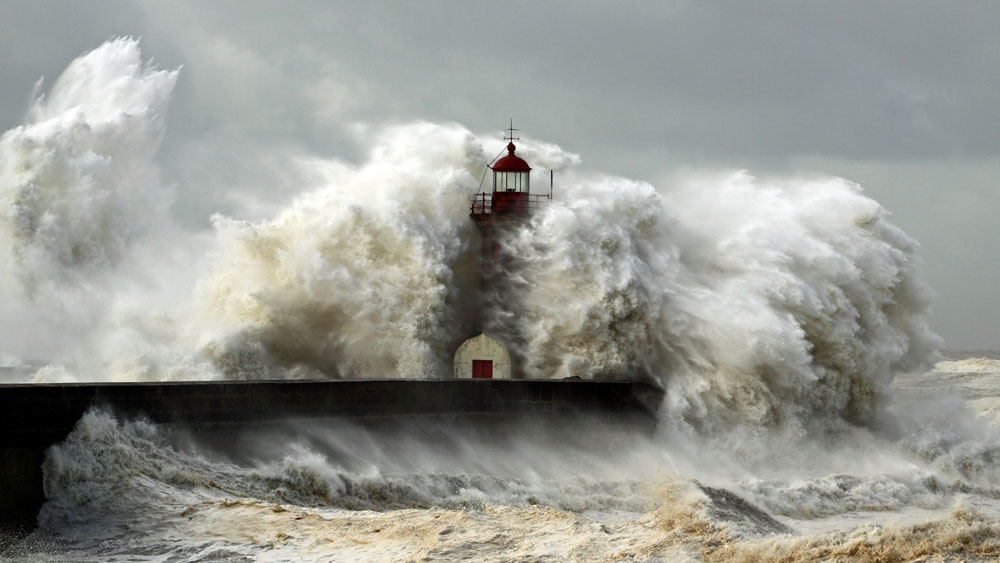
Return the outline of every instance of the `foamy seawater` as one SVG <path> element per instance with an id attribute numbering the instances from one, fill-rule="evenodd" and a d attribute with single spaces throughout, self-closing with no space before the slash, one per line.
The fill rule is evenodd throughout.
<path id="1" fill-rule="evenodd" d="M 926 371 L 942 342 L 929 325 L 930 291 L 921 280 L 916 241 L 891 222 L 889 212 L 850 180 L 826 177 L 757 178 L 743 170 L 693 174 L 660 185 L 576 169 L 581 157 L 544 141 L 525 138 L 517 147 L 538 173 L 557 171 L 559 197 L 498 237 L 510 263 L 488 288 L 478 281 L 481 240 L 467 208 L 496 144 L 452 122 L 362 127 L 357 163 L 305 152 L 282 156 L 288 201 L 258 219 L 214 214 L 200 232 L 181 226 L 172 212 L 173 185 L 157 161 L 171 98 L 182 69 L 158 69 L 131 38 L 115 38 L 73 61 L 47 91 L 34 97 L 22 124 L 0 134 L 0 319 L 16 331 L 23 350 L 0 350 L 0 379 L 6 382 L 137 381 L 279 378 L 439 377 L 450 372 L 456 345 L 481 329 L 503 338 L 525 378 L 643 375 L 666 389 L 659 430 L 651 435 L 596 419 L 468 425 L 421 423 L 365 425 L 324 419 L 251 427 L 230 435 L 118 418 L 114 412 L 91 411 L 44 460 L 46 502 L 35 533 L 3 555 L 16 561 L 339 560 L 660 560 L 992 559 L 998 555 L 998 373 L 995 354 L 957 355 Z"/>
<path id="2" fill-rule="evenodd" d="M 891 431 L 846 430 L 826 439 L 768 435 L 745 449 L 725 450 L 726 440 L 694 441 L 667 435 L 649 435 L 583 418 L 538 428 L 529 422 L 490 427 L 457 428 L 432 422 L 376 427 L 331 420 L 266 425 L 223 441 L 179 428 L 117 419 L 112 413 L 92 412 L 84 417 L 67 440 L 49 450 L 44 466 L 47 499 L 36 532 L 5 555 L 13 561 L 330 560 L 540 560 L 853 560 L 992 560 L 1000 555 L 1000 473 L 995 411 L 979 408 L 985 398 L 1000 399 L 1000 372 L 976 370 L 976 358 L 939 363 L 936 370 L 896 378 L 891 411 L 896 411 Z"/>

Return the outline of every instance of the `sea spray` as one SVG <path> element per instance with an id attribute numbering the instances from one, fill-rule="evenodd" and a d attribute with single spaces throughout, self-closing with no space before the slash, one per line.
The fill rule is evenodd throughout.
<path id="1" fill-rule="evenodd" d="M 264 222 L 215 215 L 208 245 L 179 245 L 198 254 L 169 274 L 163 265 L 155 272 L 174 283 L 143 287 L 134 264 L 153 265 L 153 242 L 177 232 L 162 213 L 170 199 L 155 162 L 169 97 L 179 74 L 143 64 L 136 39 L 115 39 L 74 62 L 29 112 L 28 122 L 3 136 L 4 245 L 14 258 L 12 271 L 25 288 L 44 288 L 53 298 L 39 305 L 91 329 L 81 348 L 90 350 L 91 370 L 49 369 L 46 373 L 102 379 L 325 377 L 442 377 L 450 373 L 451 354 L 460 342 L 483 328 L 507 342 L 524 377 L 648 377 L 668 388 L 667 416 L 687 427 L 723 432 L 739 427 L 795 425 L 822 417 L 870 424 L 893 374 L 921 366 L 938 342 L 927 326 L 928 291 L 916 277 L 915 243 L 887 220 L 887 212 L 854 184 L 841 179 L 758 179 L 744 172 L 697 175 L 658 185 L 575 170 L 579 157 L 550 144 L 524 139 L 519 150 L 538 170 L 561 169 L 557 196 L 524 226 L 507 231 L 501 241 L 511 259 L 504 284 L 479 285 L 479 235 L 467 212 L 494 144 L 455 124 L 418 123 L 384 128 L 368 139 L 368 158 L 356 165 L 304 154 L 287 163 L 315 181 L 287 208 Z M 208 264 L 204 273 L 189 264 Z"/>
<path id="2" fill-rule="evenodd" d="M 152 371 L 144 368 L 135 371 L 125 366 L 150 363 L 142 357 L 163 343 L 136 336 L 158 324 L 163 305 L 176 310 L 178 304 L 163 304 L 173 289 L 162 290 L 177 278 L 172 255 L 184 247 L 184 238 L 172 229 L 168 210 L 173 200 L 173 188 L 162 180 L 156 157 L 165 131 L 168 103 L 180 71 L 160 69 L 142 59 L 138 39 L 120 38 L 109 41 L 72 62 L 46 92 L 34 98 L 23 123 L 0 136 L 0 283 L 7 302 L 2 308 L 5 342 L 21 341 L 29 357 L 44 357 L 54 364 L 38 374 L 42 379 L 138 379 Z"/>
<path id="3" fill-rule="evenodd" d="M 107 410 L 91 410 L 83 416 L 66 440 L 48 449 L 44 463 L 46 502 L 40 521 L 44 529 L 101 519 L 118 524 L 139 506 L 151 513 L 169 512 L 180 505 L 221 498 L 250 497 L 273 502 L 363 510 L 391 510 L 417 507 L 539 503 L 571 510 L 600 509 L 648 510 L 641 483 L 622 477 L 642 475 L 641 467 L 654 472 L 661 456 L 654 449 L 635 447 L 647 441 L 627 426 L 607 426 L 603 420 L 570 416 L 554 426 L 537 420 L 500 421 L 488 429 L 428 420 L 385 421 L 377 426 L 333 418 L 285 424 L 244 425 L 243 430 L 156 425 L 142 419 L 121 419 Z M 569 429 L 586 430 L 577 439 L 567 438 Z M 623 458 L 632 462 L 626 470 L 619 463 Z"/>
<path id="4" fill-rule="evenodd" d="M 227 365 L 231 356 L 250 355 L 268 371 L 304 364 L 328 374 L 400 376 L 447 373 L 452 347 L 476 325 L 456 312 L 482 307 L 481 327 L 506 339 L 525 377 L 652 377 L 670 389 L 670 413 L 693 424 L 724 428 L 743 423 L 776 425 L 821 414 L 856 421 L 870 421 L 892 375 L 925 364 L 938 341 L 925 322 L 929 291 L 916 279 L 915 243 L 887 221 L 884 209 L 847 181 L 758 180 L 744 173 L 683 183 L 666 190 L 626 179 L 569 174 L 560 187 L 561 196 L 535 215 L 530 225 L 508 230 L 501 242 L 510 258 L 505 282 L 479 288 L 472 266 L 479 239 L 466 215 L 475 158 L 483 152 L 461 127 L 421 125 L 389 131 L 364 167 L 340 183 L 304 197 L 276 220 L 253 224 L 216 221 L 223 238 L 232 239 L 221 270 L 204 284 L 219 315 L 238 329 L 222 343 L 208 346 Z M 420 157 L 423 146 L 437 144 L 455 148 Z M 422 195 L 409 204 L 401 207 L 400 199 L 414 191 Z M 232 375 L 256 372 L 238 361 Z M 396 163 L 405 155 L 414 155 L 404 170 Z M 357 194 L 379 193 L 362 200 Z"/>
<path id="5" fill-rule="evenodd" d="M 521 266 L 523 313 L 512 328 L 528 345 L 517 351 L 532 375 L 648 374 L 668 387 L 672 413 L 700 425 L 777 424 L 788 419 L 829 414 L 853 420 L 869 420 L 892 375 L 925 365 L 939 341 L 925 321 L 930 292 L 916 277 L 915 243 L 887 220 L 885 210 L 845 180 L 760 180 L 743 173 L 683 181 L 664 191 L 624 179 L 575 177 L 559 190 L 567 196 L 534 218 L 533 228 L 518 230 L 510 245 Z"/>
<path id="6" fill-rule="evenodd" d="M 58 303 L 71 303 L 70 331 L 96 333 L 81 340 L 102 371 L 50 365 L 41 375 L 54 378 L 436 377 L 446 373 L 454 346 L 482 325 L 508 340 L 528 377 L 648 377 L 668 388 L 663 435 L 647 439 L 594 424 L 522 429 L 502 438 L 491 428 L 430 427 L 378 434 L 327 421 L 243 434 L 233 459 L 179 430 L 92 411 L 45 459 L 47 494 L 38 551 L 71 560 L 103 560 L 119 554 L 188 558 L 264 557 L 298 559 L 418 557 L 566 559 L 700 557 L 705 559 L 851 557 L 876 548 L 887 557 L 914 558 L 937 553 L 997 555 L 997 437 L 959 400 L 939 398 L 956 382 L 968 382 L 984 400 L 998 396 L 988 361 L 957 360 L 920 381 L 931 397 L 901 401 L 899 384 L 932 355 L 937 339 L 927 325 L 928 291 L 917 279 L 916 244 L 889 221 L 887 212 L 852 183 L 840 179 L 756 178 L 745 172 L 699 174 L 658 185 L 575 170 L 576 155 L 526 138 L 518 149 L 537 169 L 562 168 L 554 201 L 501 241 L 513 257 L 506 281 L 518 298 L 482 292 L 477 281 L 479 240 L 466 208 L 495 144 L 458 126 L 423 123 L 381 129 L 359 165 L 304 154 L 287 164 L 318 180 L 287 208 L 265 222 L 218 216 L 185 262 L 209 264 L 206 273 L 188 271 L 168 290 L 133 274 L 163 257 L 149 246 L 172 233 L 169 220 L 136 200 L 169 201 L 154 160 L 175 75 L 142 63 L 135 40 L 113 40 L 74 64 L 18 127 L 0 140 L 5 278 L 58 319 Z M 886 433 L 878 414 L 892 384 L 895 431 Z"/>
<path id="7" fill-rule="evenodd" d="M 623 477 L 654 464 L 655 450 L 634 447 L 642 440 L 627 428 L 610 430 L 596 422 L 570 417 L 562 430 L 539 424 L 482 428 L 434 422 L 401 421 L 396 427 L 325 420 L 285 425 L 260 425 L 234 435 L 217 428 L 225 450 L 245 458 L 239 466 L 226 460 L 226 455 L 203 444 L 213 442 L 212 433 L 200 432 L 194 442 L 184 428 L 120 419 L 106 411 L 93 411 L 85 415 L 64 442 L 51 448 L 45 459 L 45 481 L 49 499 L 40 518 L 40 528 L 15 552 L 3 554 L 17 561 L 36 559 L 94 561 L 138 554 L 159 559 L 244 558 L 314 560 L 350 558 L 377 559 L 438 549 L 459 549 L 447 560 L 473 549 L 481 559 L 495 557 L 498 549 L 511 554 L 561 553 L 574 548 L 608 556 L 642 538 L 644 546 L 657 543 L 660 532 L 623 519 L 623 515 L 639 516 L 657 504 L 646 485 Z M 603 445 L 596 451 L 592 442 L 567 430 L 593 428 L 585 435 Z M 607 522 L 592 519 L 606 514 Z"/>
<path id="8" fill-rule="evenodd" d="M 688 553 L 710 560 L 773 552 L 795 561 L 817 551 L 864 554 L 905 549 L 915 553 L 996 554 L 996 507 L 987 503 L 993 492 L 937 486 L 932 475 L 920 480 L 890 473 L 863 477 L 841 474 L 794 480 L 761 480 L 720 487 L 699 482 L 711 474 L 701 469 L 696 482 L 667 470 L 672 456 L 654 439 L 644 438 L 625 428 L 609 429 L 599 420 L 573 418 L 543 426 L 460 427 L 434 422 L 370 425 L 331 420 L 245 428 L 233 442 L 231 433 L 188 435 L 186 429 L 118 419 L 108 412 L 96 411 L 86 414 L 65 442 L 49 450 L 44 467 L 48 499 L 40 521 L 42 527 L 23 548 L 24 560 L 54 549 L 52 559 L 98 560 L 140 552 L 151 556 L 190 557 L 211 552 L 223 557 L 274 557 L 323 560 L 358 553 L 374 558 L 415 549 L 450 561 L 473 556 L 486 559 L 527 554 L 544 559 L 622 555 L 649 558 Z M 227 460 L 227 451 L 244 459 L 238 464 Z"/>
<path id="9" fill-rule="evenodd" d="M 16 273 L 30 292 L 42 284 L 74 285 L 118 265 L 126 256 L 130 245 L 147 230 L 161 228 L 171 201 L 171 192 L 160 180 L 156 157 L 165 129 L 167 104 L 178 77 L 178 70 L 160 70 L 142 60 L 137 39 L 115 39 L 72 62 L 47 93 L 34 99 L 24 124 L 5 133 L 0 140 L 0 193 L 5 246 L 16 262 Z"/>
<path id="10" fill-rule="evenodd" d="M 251 223 L 216 216 L 214 222 L 223 247 L 218 270 L 199 285 L 200 296 L 224 335 L 205 344 L 205 350 L 230 377 L 276 376 L 281 373 L 318 377 L 442 377 L 454 347 L 474 326 L 469 310 L 462 308 L 464 297 L 471 297 L 477 282 L 474 250 L 478 238 L 467 211 L 483 155 L 473 136 L 459 127 L 419 124 L 388 130 L 377 143 L 367 163 L 339 175 L 335 182 L 303 196 L 273 220 Z"/>

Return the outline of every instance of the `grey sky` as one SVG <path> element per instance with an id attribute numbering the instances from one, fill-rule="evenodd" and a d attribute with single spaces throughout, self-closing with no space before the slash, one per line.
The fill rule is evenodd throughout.
<path id="1" fill-rule="evenodd" d="M 856 181 L 893 212 L 893 220 L 922 243 L 925 278 L 938 292 L 933 323 L 952 349 L 1000 348 L 1000 251 L 994 217 L 1000 206 L 1000 99 L 1000 5 L 992 2 L 650 2 L 646 3 L 412 2 L 20 2 L 0 0 L 0 129 L 19 124 L 34 83 L 42 74 L 51 82 L 70 61 L 114 35 L 141 35 L 143 53 L 164 67 L 184 66 L 171 108 L 161 159 L 166 179 L 177 184 L 179 196 L 174 213 L 189 228 L 203 228 L 214 210 L 248 217 L 269 207 L 246 208 L 236 194 L 254 194 L 250 200 L 278 205 L 293 197 L 296 183 L 282 164 L 286 155 L 305 151 L 354 161 L 362 156 L 353 134 L 356 124 L 378 125 L 420 119 L 458 122 L 477 132 L 496 132 L 512 116 L 524 133 L 581 154 L 584 168 L 658 182 L 685 168 L 745 168 L 755 175 L 801 173 L 837 175 Z"/>

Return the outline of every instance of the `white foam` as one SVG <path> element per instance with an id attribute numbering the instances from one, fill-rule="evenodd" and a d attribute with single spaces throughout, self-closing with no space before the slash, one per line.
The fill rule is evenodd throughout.
<path id="1" fill-rule="evenodd" d="M 202 283 L 204 301 L 220 324 L 203 348 L 233 377 L 272 373 L 397 377 L 447 374 L 453 348 L 475 325 L 463 312 L 485 310 L 487 331 L 504 336 L 526 377 L 654 376 L 669 388 L 670 414 L 691 424 L 725 428 L 740 423 L 777 425 L 822 416 L 868 421 L 895 374 L 925 364 L 938 340 L 926 325 L 927 290 L 915 277 L 914 242 L 887 221 L 884 209 L 847 181 L 761 181 L 743 173 L 684 182 L 665 190 L 627 179 L 565 174 L 559 198 L 534 217 L 531 227 L 513 230 L 504 242 L 513 259 L 504 293 L 480 295 L 473 273 L 478 241 L 464 206 L 477 180 L 472 172 L 483 153 L 482 143 L 460 127 L 422 124 L 388 130 L 360 169 L 338 168 L 335 182 L 303 197 L 275 220 L 253 223 L 216 219 L 225 247 L 217 272 Z"/>
<path id="2" fill-rule="evenodd" d="M 590 425 L 532 431 L 503 440 L 468 428 L 435 428 L 424 437 L 379 435 L 343 427 L 297 427 L 295 438 L 249 440 L 237 464 L 160 426 L 90 412 L 64 443 L 51 449 L 44 465 L 47 495 L 39 536 L 69 543 L 67 559 L 96 560 L 143 549 L 153 557 L 398 558 L 636 558 L 801 553 L 813 539 L 832 555 L 870 541 L 895 549 L 920 534 L 910 523 L 916 513 L 931 519 L 937 550 L 965 548 L 947 534 L 957 530 L 988 554 L 995 523 L 978 511 L 998 494 L 997 434 L 958 398 L 942 399 L 943 390 L 961 379 L 987 410 L 994 407 L 993 359 L 951 361 L 891 389 L 894 376 L 926 365 L 939 341 L 927 325 L 928 292 L 918 278 L 914 242 L 888 220 L 888 213 L 857 186 L 843 179 L 757 178 L 746 172 L 702 173 L 657 185 L 574 170 L 580 158 L 552 144 L 526 139 L 517 150 L 539 171 L 560 168 L 556 200 L 502 240 L 514 258 L 502 286 L 512 293 L 481 292 L 476 275 L 479 238 L 466 207 L 496 141 L 478 138 L 458 124 L 418 123 L 386 128 L 367 139 L 368 157 L 355 165 L 304 154 L 286 164 L 313 183 L 282 188 L 302 194 L 287 208 L 260 222 L 218 215 L 196 245 L 177 235 L 165 214 L 171 191 L 159 177 L 156 155 L 176 74 L 143 63 L 136 40 L 118 38 L 77 60 L 33 107 L 25 123 L 0 138 L 0 192 L 5 296 L 16 288 L 25 306 L 0 308 L 6 325 L 21 328 L 32 310 L 55 321 L 40 331 L 60 344 L 76 342 L 82 353 L 39 369 L 38 380 L 296 377 L 438 377 L 448 373 L 453 348 L 477 328 L 476 313 L 485 311 L 487 329 L 506 338 L 526 376 L 650 376 L 668 388 L 663 434 L 652 441 Z M 752 540 L 780 529 L 773 517 L 810 531 L 802 544 L 788 537 Z M 898 389 L 892 411 L 879 408 Z M 171 245 L 183 248 L 184 261 L 170 255 Z"/>
<path id="3" fill-rule="evenodd" d="M 934 367 L 934 371 L 945 373 L 995 373 L 1000 374 L 1000 360 L 982 357 L 978 357 L 956 360 L 947 360 L 936 363 Z"/>
<path id="4" fill-rule="evenodd" d="M 126 257 L 129 246 L 146 230 L 159 228 L 170 202 L 170 191 L 161 184 L 155 159 L 165 128 L 167 104 L 179 71 L 160 70 L 142 61 L 137 39 L 115 39 L 72 62 L 48 92 L 34 100 L 24 124 L 5 133 L 0 140 L 0 193 L 3 225 L 7 233 L 5 243 L 15 259 L 19 276 L 35 290 L 40 283 L 66 284 L 81 281 L 78 276 L 113 267 Z"/>
<path id="5" fill-rule="evenodd" d="M 1 309 L 4 343 L 21 341 L 24 348 L 66 368 L 66 379 L 137 379 L 142 370 L 119 369 L 149 355 L 143 363 L 153 362 L 166 341 L 161 334 L 141 334 L 161 319 L 165 310 L 180 312 L 185 306 L 173 299 L 176 283 L 182 276 L 175 254 L 186 254 L 185 238 L 174 230 L 168 217 L 174 189 L 161 180 L 157 156 L 166 125 L 167 106 L 180 71 L 162 70 L 143 60 L 137 38 L 115 38 L 73 61 L 45 94 L 34 99 L 23 124 L 0 135 L 0 287 L 9 299 Z"/>
<path id="6" fill-rule="evenodd" d="M 572 170 L 579 158 L 555 145 L 526 139 L 518 150 L 539 170 L 562 168 L 556 200 L 535 215 L 530 227 L 509 232 L 503 243 L 514 258 L 503 295 L 481 291 L 477 278 L 478 232 L 468 217 L 468 204 L 496 142 L 478 138 L 459 125 L 420 123 L 385 128 L 369 139 L 369 156 L 357 166 L 302 153 L 287 165 L 313 181 L 289 207 L 265 222 L 216 215 L 208 244 L 188 245 L 161 212 L 170 202 L 155 161 L 165 122 L 166 106 L 178 74 L 143 63 L 136 39 L 115 39 L 75 61 L 33 107 L 25 124 L 4 134 L 1 151 L 7 244 L 23 287 L 48 288 L 35 308 L 52 311 L 50 330 L 93 335 L 78 341 L 70 377 L 105 379 L 312 377 L 443 377 L 456 345 L 482 326 L 505 339 L 525 377 L 652 376 L 669 389 L 667 410 L 674 421 L 700 428 L 795 424 L 821 417 L 869 422 L 893 375 L 925 363 L 938 338 L 927 328 L 927 291 L 915 276 L 914 242 L 888 221 L 885 210 L 846 180 L 758 179 L 744 172 L 694 175 L 661 186 Z M 200 259 L 171 257 L 157 241 L 169 241 L 188 251 L 209 248 Z M 151 267 L 168 278 L 162 284 L 142 282 L 136 272 Z M 209 264 L 204 275 L 190 263 Z"/>

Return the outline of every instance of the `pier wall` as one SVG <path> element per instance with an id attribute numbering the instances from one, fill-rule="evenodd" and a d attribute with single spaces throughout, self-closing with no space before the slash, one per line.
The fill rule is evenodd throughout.
<path id="1" fill-rule="evenodd" d="M 468 417 L 481 423 L 500 416 L 558 416 L 563 413 L 582 412 L 634 419 L 640 423 L 651 425 L 664 392 L 647 383 L 622 381 L 542 380 L 323 380 L 259 381 L 0 385 L 0 547 L 34 528 L 38 510 L 44 501 L 41 466 L 46 448 L 63 440 L 88 408 L 105 407 L 122 416 L 143 416 L 157 423 L 175 423 L 216 428 L 221 426 L 275 420 L 330 417 L 376 420 L 387 417 Z"/>

